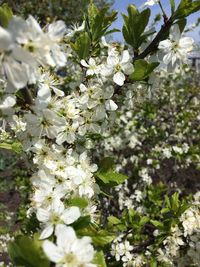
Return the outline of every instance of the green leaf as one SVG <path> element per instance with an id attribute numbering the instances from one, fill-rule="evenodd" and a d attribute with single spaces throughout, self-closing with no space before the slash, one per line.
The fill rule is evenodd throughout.
<path id="1" fill-rule="evenodd" d="M 122 183 L 129 178 L 125 175 L 112 171 L 107 171 L 109 172 L 97 172 L 96 175 L 98 178 L 106 184 L 110 183 L 111 182 L 117 183 L 118 185 Z"/>
<path id="2" fill-rule="evenodd" d="M 114 28 L 110 30 L 105 33 L 104 35 L 108 35 L 116 32 L 122 32 L 118 29 L 116 28 Z"/>
<path id="3" fill-rule="evenodd" d="M 150 63 L 142 59 L 141 60 L 137 60 L 135 63 L 135 67 L 134 72 L 128 77 L 132 80 L 136 81 L 140 81 L 146 79 L 153 71 L 153 70 L 160 64 L 156 62 Z"/>
<path id="4" fill-rule="evenodd" d="M 102 159 L 99 164 L 99 171 L 102 172 L 106 172 L 110 170 L 114 170 L 115 166 L 114 159 L 110 157 L 106 157 Z"/>
<path id="5" fill-rule="evenodd" d="M 139 224 L 140 226 L 144 226 L 149 220 L 149 217 L 147 216 L 145 216 L 141 218 Z"/>
<path id="6" fill-rule="evenodd" d="M 108 232 L 107 230 L 97 229 L 90 224 L 90 226 L 86 228 L 78 230 L 77 234 L 78 233 L 81 236 L 90 236 L 92 239 L 93 243 L 97 246 L 103 247 L 108 244 L 112 242 L 116 237 L 113 233 Z"/>
<path id="7" fill-rule="evenodd" d="M 148 24 L 151 12 L 149 8 L 148 8 L 144 10 L 140 13 L 134 5 L 129 5 L 128 8 L 128 16 L 124 14 L 122 14 L 124 20 L 124 24 L 122 30 L 125 41 L 129 44 L 135 49 L 133 50 L 137 50 L 146 39 L 148 35 L 149 34 L 144 33 L 145 28 Z"/>
<path id="8" fill-rule="evenodd" d="M 86 17 L 85 15 L 86 26 L 86 30 L 91 39 L 91 42 L 93 46 L 93 50 L 97 48 L 98 44 L 101 39 L 101 37 L 109 34 L 119 30 L 114 29 L 112 30 L 108 30 L 113 22 L 117 19 L 117 13 L 116 11 L 108 12 L 109 10 L 109 6 L 106 6 L 101 9 L 99 9 L 92 3 L 90 3 Z"/>
<path id="9" fill-rule="evenodd" d="M 108 218 L 108 222 L 112 225 L 116 225 L 121 223 L 121 222 L 117 217 L 113 216 L 109 216 Z"/>
<path id="10" fill-rule="evenodd" d="M 158 265 L 157 264 L 157 260 L 153 258 L 150 260 L 150 267 L 157 267 Z"/>
<path id="11" fill-rule="evenodd" d="M 96 174 L 97 178 L 98 178 L 105 184 L 113 183 L 114 184 L 120 184 L 124 182 L 124 181 L 129 178 L 127 176 L 116 172 L 115 169 L 115 165 L 113 159 L 109 157 L 105 157 L 107 158 L 103 158 L 103 159 L 100 163 L 100 167 L 98 172 Z"/>
<path id="12" fill-rule="evenodd" d="M 88 205 L 88 200 L 84 198 L 79 197 L 75 197 L 77 198 L 70 199 L 68 203 L 69 206 L 76 206 L 80 208 L 86 208 Z"/>
<path id="13" fill-rule="evenodd" d="M 76 52 L 79 57 L 79 59 L 86 59 L 88 56 L 90 52 L 90 48 L 91 42 L 90 38 L 87 32 L 83 32 L 85 33 L 81 33 L 79 37 L 77 39 L 75 43 L 71 43 L 71 45 L 72 49 Z"/>
<path id="14" fill-rule="evenodd" d="M 92 23 L 92 22 L 97 14 L 98 14 L 98 8 L 94 5 L 93 1 L 90 1 L 90 3 L 88 7 L 88 16 L 90 19 L 90 23 Z"/>
<path id="15" fill-rule="evenodd" d="M 151 223 L 158 228 L 161 229 L 165 226 L 164 225 L 162 222 L 155 220 L 150 220 Z"/>
<path id="16" fill-rule="evenodd" d="M 10 143 L 12 144 L 8 143 L 0 143 L 0 148 L 7 149 L 7 150 L 11 150 L 18 154 L 22 152 L 22 145 L 21 143 L 16 141 L 17 142 Z"/>
<path id="17" fill-rule="evenodd" d="M 178 211 L 180 205 L 179 194 L 180 193 L 176 192 L 172 195 L 171 202 L 171 204 L 172 210 L 176 212 L 177 211 Z"/>
<path id="18" fill-rule="evenodd" d="M 175 1 L 174 0 L 170 0 L 171 7 L 171 11 L 172 15 L 174 14 L 175 10 Z"/>
<path id="19" fill-rule="evenodd" d="M 10 8 L 7 4 L 2 4 L 4 5 L 0 6 L 0 25 L 2 25 L 5 29 L 8 26 L 9 22 L 13 16 L 12 10 Z"/>
<path id="20" fill-rule="evenodd" d="M 98 253 L 97 251 L 94 257 L 93 263 L 97 265 L 97 267 L 107 267 L 105 260 L 104 254 L 103 251 L 99 251 Z"/>
<path id="21" fill-rule="evenodd" d="M 78 219 L 77 221 L 72 224 L 73 228 L 76 230 L 82 229 L 88 227 L 90 225 L 91 221 L 91 218 L 88 214 L 87 216 L 83 216 Z"/>
<path id="22" fill-rule="evenodd" d="M 49 267 L 50 265 L 49 261 L 44 254 L 41 247 L 41 242 L 35 238 L 36 239 L 30 239 L 29 237 L 25 236 L 19 236 L 17 237 L 16 237 L 14 242 L 11 242 L 8 246 L 8 251 L 9 255 L 12 260 L 17 266 L 34 267 Z"/>
<path id="23" fill-rule="evenodd" d="M 185 27 L 187 23 L 187 19 L 183 18 L 185 19 L 182 19 L 178 20 L 177 24 L 179 25 L 180 32 L 182 33 L 183 32 Z"/>
<path id="24" fill-rule="evenodd" d="M 103 246 L 108 244 L 112 242 L 115 238 L 116 236 L 112 234 L 111 235 L 108 231 L 104 230 L 100 230 L 95 236 L 92 236 L 92 239 L 94 243 L 95 244 L 99 246 Z"/>
<path id="25" fill-rule="evenodd" d="M 172 18 L 173 21 L 179 19 L 185 18 L 191 14 L 196 12 L 200 10 L 200 1 L 198 0 L 194 1 L 190 0 L 181 0 L 181 1 L 177 9 L 173 15 Z"/>

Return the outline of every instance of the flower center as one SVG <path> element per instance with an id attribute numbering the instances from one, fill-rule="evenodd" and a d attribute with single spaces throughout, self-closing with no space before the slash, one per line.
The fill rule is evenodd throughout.
<path id="1" fill-rule="evenodd" d="M 120 71 L 121 69 L 121 65 L 119 64 L 118 63 L 115 67 L 116 72 Z"/>
<path id="2" fill-rule="evenodd" d="M 70 267 L 77 266 L 78 262 L 76 255 L 75 255 L 71 252 L 72 253 L 67 253 L 64 258 L 64 262 L 68 264 L 69 266 Z"/>

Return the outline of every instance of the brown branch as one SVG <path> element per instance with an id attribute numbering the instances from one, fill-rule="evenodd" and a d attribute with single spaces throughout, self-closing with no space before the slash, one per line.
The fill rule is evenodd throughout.
<path id="1" fill-rule="evenodd" d="M 30 91 L 27 87 L 22 89 L 21 88 L 21 92 L 23 96 L 26 103 L 26 104 L 31 105 L 33 104 L 33 99 L 31 95 Z"/>
<path id="2" fill-rule="evenodd" d="M 168 20 L 164 25 L 163 24 L 160 30 L 153 40 L 149 45 L 142 53 L 137 56 L 136 55 L 133 59 L 133 62 L 139 59 L 143 59 L 151 53 L 155 51 L 156 50 L 157 50 L 160 40 L 161 42 L 164 39 L 163 36 L 170 28 L 172 26 L 173 22 L 171 18 L 169 19 Z"/>

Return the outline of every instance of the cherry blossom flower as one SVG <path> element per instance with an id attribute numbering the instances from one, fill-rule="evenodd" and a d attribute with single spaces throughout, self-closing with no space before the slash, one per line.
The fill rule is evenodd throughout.
<path id="1" fill-rule="evenodd" d="M 88 267 L 96 267 L 96 265 L 91 263 L 94 257 L 94 249 L 91 243 L 91 238 L 87 237 L 77 238 L 75 232 L 72 227 L 67 227 L 63 225 L 59 225 L 56 230 L 56 234 L 57 238 L 56 245 L 50 241 L 46 240 L 44 241 L 43 246 L 44 251 L 47 256 L 52 262 L 56 263 L 56 267 L 73 267 L 77 266 Z"/>

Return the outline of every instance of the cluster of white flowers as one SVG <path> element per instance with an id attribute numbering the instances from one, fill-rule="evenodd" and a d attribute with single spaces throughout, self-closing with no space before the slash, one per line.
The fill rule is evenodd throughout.
<path id="1" fill-rule="evenodd" d="M 199 206 L 196 205 L 194 200 L 192 207 L 188 208 L 180 217 L 180 222 L 182 223 L 182 227 L 178 226 L 179 225 L 174 226 L 171 230 L 171 236 L 169 236 L 163 241 L 164 249 L 158 248 L 158 255 L 157 259 L 161 262 L 170 264 L 170 266 L 174 266 L 174 262 L 177 262 L 178 266 L 185 267 L 190 263 L 196 265 L 194 266 L 199 266 L 199 253 L 200 249 L 199 245 L 200 221 L 199 210 Z M 182 253 L 181 247 L 183 247 L 183 251 Z M 186 253 L 184 252 L 186 248 Z"/>
<path id="2" fill-rule="evenodd" d="M 97 159 L 101 153 L 101 146 L 109 151 L 119 151 L 125 148 L 137 150 L 138 154 L 124 157 L 118 165 L 118 170 L 122 169 L 130 162 L 137 167 L 137 175 L 143 185 L 151 185 L 153 171 L 160 168 L 158 158 L 169 159 L 173 153 L 180 155 L 188 153 L 189 146 L 184 139 L 181 145 L 166 146 L 159 143 L 152 147 L 150 155 L 146 158 L 140 151 L 147 135 L 159 133 L 154 125 L 143 126 L 138 123 L 144 114 L 144 109 L 136 115 L 133 106 L 131 88 L 128 77 L 134 70 L 131 50 L 108 43 L 103 39 L 100 45 L 107 51 L 97 58 L 91 57 L 86 60 L 82 59 L 76 64 L 73 59 L 73 51 L 69 43 L 75 32 L 84 31 L 84 23 L 73 30 L 66 28 L 64 22 L 60 21 L 55 22 L 42 29 L 36 20 L 30 15 L 26 20 L 14 16 L 10 21 L 7 30 L 0 26 L 0 106 L 2 118 L 1 135 L 6 140 L 6 129 L 11 130 L 15 138 L 22 143 L 23 151 L 32 158 L 34 164 L 33 168 L 31 202 L 31 206 L 27 214 L 35 213 L 41 227 L 40 239 L 47 239 L 55 234 L 56 244 L 47 240 L 43 244 L 43 249 L 50 260 L 55 263 L 57 267 L 68 266 L 97 267 L 92 263 L 95 252 L 89 237 L 77 238 L 72 224 L 82 216 L 89 215 L 94 219 L 96 210 L 95 197 L 98 193 L 99 189 L 95 182 L 94 174 L 97 170 L 97 165 L 90 163 L 90 148 L 99 147 Z M 169 40 L 162 41 L 159 45 L 160 52 L 164 53 L 164 64 L 171 64 L 174 68 L 175 63 L 185 62 L 187 54 L 191 51 L 193 44 L 191 38 L 185 37 L 181 38 L 179 26 L 175 24 L 170 33 Z M 115 240 L 112 245 L 112 255 L 118 261 L 122 261 L 124 266 L 142 266 L 144 261 L 141 255 L 132 253 L 133 247 L 123 236 Z M 139 212 L 143 211 L 139 205 L 143 197 L 141 190 L 134 183 L 132 195 L 128 201 L 125 196 L 131 192 L 126 183 L 119 195 L 119 209 L 136 207 Z M 172 235 L 164 241 L 165 247 L 173 247 L 175 251 L 184 244 L 178 232 L 174 230 Z M 118 108 L 116 92 L 118 88 L 126 89 L 126 98 L 117 118 L 115 114 Z M 193 230 L 196 225 L 196 220 L 192 227 L 185 212 L 183 220 L 184 233 L 194 234 Z M 70 201 L 77 198 L 84 199 L 89 203 L 85 209 L 74 205 Z M 105 139 L 100 146 L 91 136 L 100 135 Z M 62 66 L 69 75 L 65 80 L 60 73 Z M 112 134 L 112 125 L 117 126 L 117 133 Z M 152 5 L 159 2 L 150 0 L 145 5 Z M 161 127 L 164 132 L 168 129 L 164 122 Z M 140 160 L 146 162 L 146 166 L 140 166 Z M 118 129 L 123 129 L 123 135 L 119 134 Z M 191 250 L 196 244 L 191 243 Z M 136 85 L 137 90 L 143 88 Z M 63 90 L 58 86 L 63 85 Z M 169 255 L 176 256 L 170 252 Z"/>
<path id="3" fill-rule="evenodd" d="M 133 252 L 134 246 L 130 245 L 130 243 L 122 233 L 120 236 L 119 236 L 113 241 L 112 246 L 111 255 L 114 256 L 117 262 L 119 261 L 123 262 L 123 266 L 126 267 L 139 267 L 144 266 L 145 262 L 142 256 Z"/>
<path id="4" fill-rule="evenodd" d="M 0 236 L 0 254 L 2 254 L 6 252 L 7 252 L 7 247 L 8 243 L 14 239 L 14 238 L 7 233 L 8 234 L 3 235 L 2 233 Z"/>

